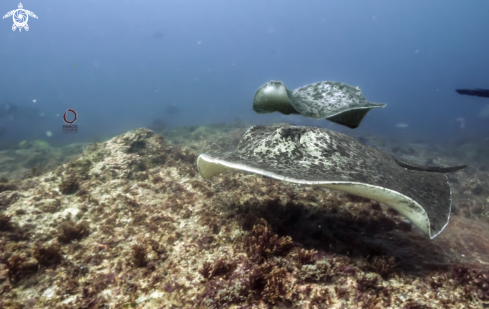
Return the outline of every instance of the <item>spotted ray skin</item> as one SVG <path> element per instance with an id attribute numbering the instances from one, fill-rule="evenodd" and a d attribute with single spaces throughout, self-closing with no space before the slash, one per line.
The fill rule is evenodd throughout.
<path id="1" fill-rule="evenodd" d="M 369 198 L 386 204 L 407 217 L 424 232 L 432 238 L 439 234 L 448 223 L 451 207 L 451 192 L 446 175 L 439 172 L 432 172 L 433 168 L 416 164 L 416 169 L 406 168 L 406 161 L 400 161 L 393 156 L 373 147 L 362 144 L 352 137 L 330 130 L 322 128 L 292 126 L 288 124 L 278 124 L 269 126 L 253 126 L 243 136 L 232 152 L 201 154 L 197 160 L 198 169 L 204 179 L 233 168 L 263 175 L 277 179 L 300 184 L 319 185 Z M 453 171 L 457 169 L 451 168 L 443 168 L 439 170 Z"/>

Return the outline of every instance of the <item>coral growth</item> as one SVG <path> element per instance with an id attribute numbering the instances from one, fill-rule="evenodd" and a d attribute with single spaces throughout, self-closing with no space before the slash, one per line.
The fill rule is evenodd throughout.
<path id="1" fill-rule="evenodd" d="M 474 298 L 480 301 L 485 303 L 489 302 L 489 271 L 485 270 L 479 270 L 471 268 L 470 265 L 454 265 L 451 274 L 451 278 L 455 284 L 463 286 L 464 290 L 464 298 L 470 299 Z"/>
<path id="2" fill-rule="evenodd" d="M 386 279 L 392 274 L 393 270 L 395 267 L 395 261 L 394 257 L 390 256 L 376 256 L 371 258 L 367 257 L 365 260 L 365 267 L 364 267 L 367 271 L 371 271 L 377 273 L 385 279 Z"/>
<path id="3" fill-rule="evenodd" d="M 266 259 L 275 256 L 285 255 L 294 246 L 290 237 L 280 237 L 276 234 L 272 235 L 265 220 L 261 220 L 258 224 L 254 225 L 252 232 L 243 239 L 243 245 L 248 256 L 251 260 L 257 263 L 261 263 Z"/>
<path id="4" fill-rule="evenodd" d="M 316 260 L 315 257 L 318 251 L 314 250 L 298 249 L 296 253 L 296 257 L 299 264 L 300 262 L 300 265 L 309 264 L 314 264 L 315 260 Z"/>
<path id="5" fill-rule="evenodd" d="M 200 271 L 199 272 L 203 277 L 204 279 L 208 280 L 213 278 L 217 276 L 224 276 L 230 272 L 232 272 L 235 267 L 236 267 L 236 263 L 235 262 L 231 262 L 226 258 L 222 257 L 215 260 L 217 261 L 211 262 L 204 262 Z"/>
<path id="6" fill-rule="evenodd" d="M 16 185 L 4 182 L 0 182 L 0 193 L 1 193 L 5 191 L 12 191 L 17 190 L 17 186 Z"/>

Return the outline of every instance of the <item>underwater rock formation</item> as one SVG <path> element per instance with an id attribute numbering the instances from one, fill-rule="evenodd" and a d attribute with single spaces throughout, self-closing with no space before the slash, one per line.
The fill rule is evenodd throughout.
<path id="1" fill-rule="evenodd" d="M 29 141 L 25 140 L 4 150 L 0 150 L 0 177 L 4 177 L 12 180 L 16 180 L 35 177 L 52 170 L 60 165 L 69 161 L 81 153 L 86 144 L 78 143 L 67 145 L 63 147 L 54 147 L 44 140 L 39 140 Z"/>

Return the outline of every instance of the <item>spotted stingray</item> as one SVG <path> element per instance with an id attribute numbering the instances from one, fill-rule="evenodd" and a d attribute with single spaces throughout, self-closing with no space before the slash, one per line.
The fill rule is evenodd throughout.
<path id="1" fill-rule="evenodd" d="M 445 167 L 426 166 L 402 160 L 373 147 L 362 144 L 352 137 L 330 130 L 322 128 L 292 126 L 288 124 L 277 124 L 269 126 L 253 126 L 243 136 L 231 152 L 201 154 L 197 160 L 197 166 L 202 177 L 206 179 L 225 171 L 234 169 L 246 171 L 294 183 L 309 185 L 317 185 L 353 194 L 381 202 L 393 208 L 408 218 L 431 238 L 436 237 L 448 224 L 451 207 L 451 191 L 445 173 L 459 170 L 467 166 Z"/>
<path id="2" fill-rule="evenodd" d="M 259 88 L 255 93 L 253 103 L 253 107 L 254 111 L 261 114 L 275 112 L 280 112 L 287 115 L 292 114 L 300 114 L 306 117 L 317 119 L 325 118 L 333 122 L 352 128 L 358 127 L 365 115 L 373 108 L 383 108 L 386 104 L 373 103 L 366 100 L 361 91 L 360 87 L 353 87 L 343 83 L 328 81 L 324 81 L 305 86 L 294 90 L 287 89 L 282 81 L 270 81 Z"/>

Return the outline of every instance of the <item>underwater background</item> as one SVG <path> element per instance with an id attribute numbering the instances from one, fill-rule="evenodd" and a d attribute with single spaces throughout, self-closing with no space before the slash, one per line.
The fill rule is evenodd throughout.
<path id="1" fill-rule="evenodd" d="M 233 121 L 236 117 L 258 123 L 276 120 L 298 122 L 343 129 L 321 120 L 309 122 L 300 117 L 258 116 L 251 109 L 252 95 L 259 86 L 270 80 L 281 80 L 291 89 L 322 80 L 331 80 L 361 87 L 368 101 L 388 104 L 387 108 L 372 112 L 357 131 L 394 136 L 410 135 L 427 139 L 486 134 L 489 127 L 489 111 L 480 111 L 489 104 L 485 99 L 457 95 L 455 88 L 487 88 L 489 60 L 487 56 L 489 41 L 487 36 L 489 4 L 483 1 L 465 3 L 446 1 L 412 2 L 342 1 L 255 1 L 108 1 L 98 2 L 34 1 L 23 5 L 40 17 L 29 19 L 30 31 L 11 31 L 11 18 L 2 20 L 0 52 L 2 64 L 1 102 L 18 106 L 18 111 L 11 116 L 0 116 L 1 126 L 6 129 L 2 136 L 2 143 L 42 138 L 57 145 L 87 140 L 95 135 L 110 136 L 134 128 L 148 125 L 159 118 L 169 127 Z M 61 117 L 68 108 L 78 111 L 78 135 L 63 135 L 60 131 Z M 2 2 L 4 13 L 17 8 L 18 3 Z M 462 131 L 456 118 L 465 117 L 465 126 Z M 400 123 L 408 124 L 407 128 L 394 127 Z M 46 131 L 52 131 L 52 137 L 46 138 Z"/>
<path id="2" fill-rule="evenodd" d="M 435 308 L 488 308 L 489 299 L 489 98 L 460 95 L 454 89 L 489 88 L 489 1 L 131 1 L 40 1 L 22 2 L 23 8 L 37 15 L 28 19 L 29 30 L 12 30 L 12 15 L 0 21 L 0 308 Z M 467 169 L 447 174 L 452 200 L 449 226 L 438 236 L 431 240 L 401 214 L 379 202 L 321 187 L 298 185 L 236 170 L 203 180 L 195 163 L 199 154 L 230 151 L 250 126 L 278 123 L 327 128 L 352 136 L 361 142 L 403 159 L 430 166 L 468 165 Z M 282 81 L 290 90 L 321 81 L 334 81 L 360 87 L 367 101 L 388 105 L 368 112 L 358 128 L 352 129 L 323 119 L 315 120 L 298 115 L 258 114 L 251 109 L 255 90 L 271 80 Z M 63 116 L 69 108 L 77 112 L 77 133 L 63 134 Z M 18 8 L 17 1 L 1 1 L 0 16 Z"/>

